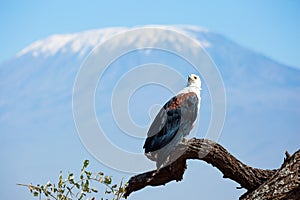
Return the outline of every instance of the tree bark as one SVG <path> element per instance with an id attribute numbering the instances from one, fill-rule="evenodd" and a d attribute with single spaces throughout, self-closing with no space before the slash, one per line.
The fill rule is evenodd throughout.
<path id="1" fill-rule="evenodd" d="M 181 181 L 184 173 L 187 167 L 186 162 L 187 159 L 196 159 L 205 161 L 220 170 L 223 174 L 223 178 L 229 178 L 240 184 L 241 188 L 247 189 L 247 193 L 241 196 L 240 199 L 291 199 L 300 199 L 300 168 L 300 150 L 291 156 L 288 154 L 281 168 L 272 170 L 259 169 L 248 166 L 237 159 L 232 155 L 222 146 L 212 141 L 205 139 L 200 139 L 192 138 L 184 144 L 181 144 L 176 147 L 175 152 L 186 148 L 185 152 L 174 162 L 167 166 L 160 169 L 147 172 L 131 177 L 126 188 L 126 192 L 124 195 L 126 198 L 133 192 L 141 189 L 147 186 L 155 186 L 164 185 L 172 180 Z"/>
<path id="2" fill-rule="evenodd" d="M 287 153 L 286 154 L 287 156 L 283 164 L 279 170 L 269 179 L 261 185 L 255 190 L 251 192 L 249 191 L 240 198 L 240 199 L 244 200 L 249 199 L 270 199 L 274 200 L 285 199 L 300 199 L 300 150 L 299 150 L 291 156 Z"/>

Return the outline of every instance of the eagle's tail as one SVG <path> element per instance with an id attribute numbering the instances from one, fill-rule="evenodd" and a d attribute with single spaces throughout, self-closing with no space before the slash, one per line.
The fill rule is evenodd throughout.
<path id="1" fill-rule="evenodd" d="M 156 165 L 157 169 L 159 169 L 168 165 L 178 159 L 181 154 L 180 151 L 175 152 L 175 154 L 174 155 L 174 150 L 177 146 L 182 140 L 183 139 L 182 134 L 177 134 L 171 142 L 167 145 L 161 149 L 159 151 L 157 155 L 156 161 Z"/>

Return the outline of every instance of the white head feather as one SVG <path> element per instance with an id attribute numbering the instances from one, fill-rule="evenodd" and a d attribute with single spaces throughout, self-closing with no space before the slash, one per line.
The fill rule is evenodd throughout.
<path id="1" fill-rule="evenodd" d="M 201 82 L 200 77 L 194 74 L 190 74 L 188 77 L 187 87 L 197 87 L 200 91 L 201 89 Z"/>
<path id="2" fill-rule="evenodd" d="M 190 74 L 188 77 L 187 86 L 181 90 L 178 94 L 192 92 L 196 93 L 197 96 L 199 100 L 199 104 L 198 108 L 200 108 L 200 104 L 201 98 L 200 94 L 201 88 L 201 82 L 200 77 L 194 74 Z"/>

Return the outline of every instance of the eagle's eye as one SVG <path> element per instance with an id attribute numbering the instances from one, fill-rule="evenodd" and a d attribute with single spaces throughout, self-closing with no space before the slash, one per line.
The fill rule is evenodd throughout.
<path id="1" fill-rule="evenodd" d="M 197 79 L 196 75 L 195 77 L 194 75 L 194 79 Z"/>

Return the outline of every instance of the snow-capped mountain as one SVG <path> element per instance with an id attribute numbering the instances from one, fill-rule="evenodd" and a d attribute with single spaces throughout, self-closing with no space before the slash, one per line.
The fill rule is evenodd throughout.
<path id="1" fill-rule="evenodd" d="M 72 106 L 72 95 L 74 82 L 81 65 L 93 48 L 114 35 L 131 29 L 126 27 L 120 27 L 86 31 L 78 33 L 54 35 L 42 40 L 37 41 L 17 53 L 16 56 L 0 65 L 0 137 L 3 142 L 1 152 L 1 159 L 5 160 L 9 157 L 0 173 L 1 177 L 12 183 L 37 180 L 44 181 L 40 179 L 41 173 L 54 177 L 61 168 L 69 170 L 69 160 L 72 167 L 83 160 L 86 155 L 77 137 L 73 121 Z M 218 67 L 224 82 L 227 98 L 227 114 L 223 132 L 219 141 L 234 154 L 251 165 L 263 168 L 277 168 L 282 162 L 284 150 L 294 151 L 299 148 L 300 114 L 300 70 L 284 65 L 243 47 L 221 35 L 199 27 L 189 26 L 160 26 L 163 28 L 176 30 L 189 35 L 199 41 Z M 193 190 L 195 181 L 206 180 L 202 185 L 202 194 L 213 199 L 218 199 L 218 194 L 205 194 L 205 187 L 213 187 L 216 182 L 221 183 L 219 187 L 228 187 L 226 197 L 222 194 L 222 198 L 227 199 L 239 196 L 241 192 L 232 187 L 236 183 L 223 183 L 221 177 L 215 176 L 211 178 L 210 169 L 203 168 L 210 173 L 192 176 L 188 176 L 181 185 L 171 185 L 162 190 L 156 190 L 155 194 L 151 193 L 151 199 L 159 198 L 159 192 L 165 192 L 169 190 L 172 199 L 189 198 L 186 196 L 182 197 L 177 187 L 183 187 L 189 190 Z M 132 57 L 115 64 L 111 74 L 117 74 L 116 77 L 122 77 L 117 68 L 124 65 L 131 66 L 149 62 L 149 57 Z M 201 111 L 201 118 L 206 122 L 210 120 L 209 94 L 204 87 Z M 21 197 L 25 194 L 12 189 L 2 195 L 4 200 L 9 198 L 8 192 L 17 194 L 16 198 Z M 135 194 L 136 199 L 144 199 L 152 189 Z M 165 39 L 158 35 L 154 37 L 148 36 L 153 43 Z M 112 136 L 112 140 L 121 146 L 125 139 L 116 140 L 120 136 Z M 131 43 L 144 41 L 134 37 L 122 42 Z M 4 173 L 10 170 L 12 165 L 15 173 L 13 178 Z M 159 54 L 156 58 L 164 61 L 170 59 Z M 198 169 L 192 164 L 191 172 Z M 132 144 L 129 150 L 139 146 Z M 112 130 L 117 131 L 114 127 L 105 127 Z M 168 92 L 163 99 L 170 97 Z M 66 153 L 69 157 L 65 163 Z M 77 162 L 76 157 L 83 158 Z M 51 163 L 47 157 L 51 157 Z M 187 195 L 194 192 L 186 192 Z"/>
<path id="2" fill-rule="evenodd" d="M 77 33 L 73 34 L 53 35 L 43 40 L 37 41 L 25 48 L 18 53 L 17 53 L 16 57 L 21 57 L 26 55 L 30 55 L 36 57 L 42 56 L 45 57 L 53 56 L 58 53 L 63 53 L 76 54 L 82 57 L 87 55 L 91 50 L 93 48 L 100 43 L 106 40 L 115 34 L 129 29 L 127 28 L 105 28 L 107 29 L 94 30 Z"/>

